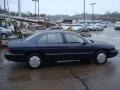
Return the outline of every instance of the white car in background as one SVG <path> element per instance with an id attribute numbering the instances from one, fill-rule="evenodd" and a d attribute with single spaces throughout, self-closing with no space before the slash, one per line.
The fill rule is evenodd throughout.
<path id="1" fill-rule="evenodd" d="M 12 34 L 12 30 L 8 28 L 2 27 L 0 25 L 0 38 L 4 39 L 8 39 L 6 38 Z"/>
<path id="2" fill-rule="evenodd" d="M 116 30 L 120 29 L 120 22 L 116 22 L 115 25 L 115 30 Z"/>
<path id="3" fill-rule="evenodd" d="M 104 29 L 104 27 L 100 24 L 91 24 L 87 26 L 86 29 L 88 31 L 103 31 Z"/>
<path id="4" fill-rule="evenodd" d="M 82 25 L 72 25 L 72 30 L 74 31 L 78 31 L 79 32 L 83 30 L 84 28 L 84 26 Z"/>
<path id="5" fill-rule="evenodd" d="M 109 24 L 105 22 L 103 22 L 102 21 L 101 26 L 105 28 L 109 27 Z"/>
<path id="6" fill-rule="evenodd" d="M 72 24 L 70 25 L 66 25 L 60 26 L 65 30 L 66 30 L 71 27 L 72 30 L 76 32 L 81 32 L 84 28 L 84 26 L 82 25 L 76 25 Z"/>
<path id="7" fill-rule="evenodd" d="M 65 30 L 66 30 L 71 26 L 64 25 L 60 26 Z"/>

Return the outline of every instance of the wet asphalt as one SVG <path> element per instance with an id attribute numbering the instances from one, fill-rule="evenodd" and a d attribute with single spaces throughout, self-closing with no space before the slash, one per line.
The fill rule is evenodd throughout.
<path id="1" fill-rule="evenodd" d="M 5 60 L 4 56 L 3 55 L 3 50 L 1 50 L 0 55 L 0 90 L 120 90 L 120 55 L 119 53 L 116 57 L 109 59 L 107 63 L 103 65 L 98 65 L 88 62 L 84 63 L 78 62 L 67 63 L 57 64 L 47 65 L 41 69 L 33 70 L 27 67 L 28 66 L 24 63 L 18 63 L 12 62 Z M 106 28 L 103 32 L 91 32 L 92 36 L 91 38 L 94 39 L 105 41 L 113 44 L 117 47 L 116 48 L 120 50 L 120 31 L 115 31 L 113 27 L 108 27 L 110 28 Z"/>

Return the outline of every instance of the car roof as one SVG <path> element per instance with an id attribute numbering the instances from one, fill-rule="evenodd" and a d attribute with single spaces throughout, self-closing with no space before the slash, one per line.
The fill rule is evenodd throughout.
<path id="1" fill-rule="evenodd" d="M 74 33 L 76 32 L 72 32 L 64 30 L 58 30 L 54 29 L 56 30 L 42 30 L 39 32 L 35 32 L 38 33 L 58 33 L 56 32 L 61 33 L 66 33 L 64 32 L 69 33 Z"/>
<path id="2" fill-rule="evenodd" d="M 39 32 L 35 32 L 34 34 L 31 35 L 31 37 L 34 37 L 42 34 L 46 34 L 46 33 L 65 33 L 66 32 L 66 33 L 75 33 L 75 32 L 65 31 L 65 30 L 51 30 L 51 29 L 50 30 L 40 30 Z M 30 39 L 26 40 L 29 41 Z M 78 34 L 76 33 L 76 34 Z M 29 38 L 29 37 L 28 37 Z"/>

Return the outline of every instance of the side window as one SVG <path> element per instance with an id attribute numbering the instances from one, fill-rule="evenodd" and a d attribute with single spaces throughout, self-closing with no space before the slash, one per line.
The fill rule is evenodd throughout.
<path id="1" fill-rule="evenodd" d="M 43 35 L 42 35 L 39 40 L 39 43 L 44 44 L 47 42 L 47 34 Z"/>
<path id="2" fill-rule="evenodd" d="M 63 41 L 62 37 L 60 33 L 49 33 L 47 39 L 47 43 L 50 44 L 54 44 L 63 43 Z"/>
<path id="3" fill-rule="evenodd" d="M 65 33 L 65 38 L 66 36 L 67 43 L 83 43 L 84 41 L 82 38 L 75 34 L 69 33 Z"/>

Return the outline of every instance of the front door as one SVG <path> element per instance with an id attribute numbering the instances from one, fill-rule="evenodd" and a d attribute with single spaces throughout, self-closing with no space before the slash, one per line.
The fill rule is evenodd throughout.
<path id="1" fill-rule="evenodd" d="M 88 45 L 88 42 L 83 38 L 76 34 L 72 33 L 65 33 L 64 36 L 66 40 L 67 51 L 67 55 L 69 60 L 78 60 L 86 58 L 91 57 L 93 53 L 92 50 L 92 45 L 91 47 L 89 43 Z"/>

